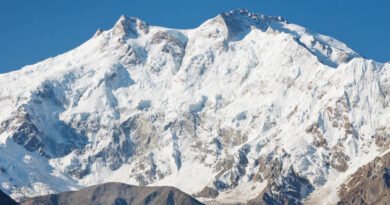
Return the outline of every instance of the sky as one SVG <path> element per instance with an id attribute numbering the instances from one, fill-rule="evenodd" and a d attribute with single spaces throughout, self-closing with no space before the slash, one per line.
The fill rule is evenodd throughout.
<path id="1" fill-rule="evenodd" d="M 112 27 L 121 14 L 138 17 L 152 25 L 184 29 L 197 27 L 206 20 L 213 17 L 222 12 L 238 8 L 244 8 L 256 13 L 274 16 L 282 16 L 289 22 L 303 26 L 315 32 L 331 36 L 345 43 L 362 56 L 381 62 L 390 61 L 390 0 L 384 0 L 283 0 L 135 0 L 36 0 L 32 1 L 24 0 L 0 0 L 0 73 L 5 73 L 65 52 L 74 48 L 91 38 L 98 28 L 107 29 Z"/>

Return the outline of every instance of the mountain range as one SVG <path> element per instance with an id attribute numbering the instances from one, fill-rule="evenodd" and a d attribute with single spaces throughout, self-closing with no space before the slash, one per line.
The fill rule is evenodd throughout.
<path id="1" fill-rule="evenodd" d="M 37 196 L 77 190 L 109 182 L 119 182 L 141 186 L 173 186 L 207 204 L 383 204 L 389 195 L 389 125 L 390 63 L 381 63 L 366 59 L 338 40 L 288 22 L 284 18 L 255 14 L 243 9 L 222 13 L 193 29 L 176 29 L 154 26 L 134 17 L 121 16 L 111 29 L 97 31 L 93 37 L 79 47 L 60 55 L 0 76 L 0 188 L 19 202 Z M 146 189 L 138 190 L 146 195 Z"/>

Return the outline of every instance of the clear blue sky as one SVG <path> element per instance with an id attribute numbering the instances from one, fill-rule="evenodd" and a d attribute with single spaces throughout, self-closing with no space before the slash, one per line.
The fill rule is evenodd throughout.
<path id="1" fill-rule="evenodd" d="M 140 0 L 134 1 L 114 0 L 0 0 L 0 73 L 18 69 L 24 65 L 31 64 L 67 51 L 79 45 L 91 37 L 98 28 L 107 29 L 111 27 L 122 13 L 128 16 L 136 16 L 153 25 L 180 28 L 192 28 L 197 26 L 207 19 L 216 16 L 218 13 L 236 8 L 245 8 L 251 11 L 268 15 L 283 16 L 290 22 L 301 25 L 317 32 L 332 36 L 346 43 L 357 52 L 364 56 L 382 62 L 390 61 L 390 0 L 384 0 L 284 0 Z"/>

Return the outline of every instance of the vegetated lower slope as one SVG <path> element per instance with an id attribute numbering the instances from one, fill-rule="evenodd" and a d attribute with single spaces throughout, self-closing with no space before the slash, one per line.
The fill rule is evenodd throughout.
<path id="1" fill-rule="evenodd" d="M 249 201 L 269 204 L 314 202 L 318 204 L 337 203 L 340 186 L 362 166 L 388 151 L 390 74 L 390 64 L 384 64 L 363 58 L 344 44 L 332 38 L 318 34 L 288 22 L 282 18 L 254 14 L 244 10 L 236 10 L 218 15 L 194 29 L 182 30 L 152 26 L 134 17 L 121 17 L 111 30 L 98 32 L 84 44 L 66 53 L 0 76 L 0 180 L 2 187 L 18 199 L 39 195 L 62 192 L 111 181 L 140 185 L 174 186 L 207 203 L 245 203 Z"/>

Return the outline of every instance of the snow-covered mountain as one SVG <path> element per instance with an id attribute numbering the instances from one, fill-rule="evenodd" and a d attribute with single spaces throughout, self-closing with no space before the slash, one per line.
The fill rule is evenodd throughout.
<path id="1" fill-rule="evenodd" d="M 344 44 L 330 37 L 318 34 L 286 21 L 282 18 L 259 15 L 243 10 L 235 10 L 216 16 L 194 29 L 182 30 L 152 26 L 138 18 L 122 16 L 111 30 L 104 31 L 98 30 L 92 38 L 79 47 L 66 53 L 0 76 L 0 187 L 16 199 L 77 189 L 87 186 L 112 181 L 139 185 L 174 186 L 206 203 L 263 203 L 274 204 L 286 202 L 295 203 L 335 204 L 339 199 L 339 189 L 358 169 L 389 150 L 390 110 L 390 63 L 383 64 L 363 58 Z"/>

